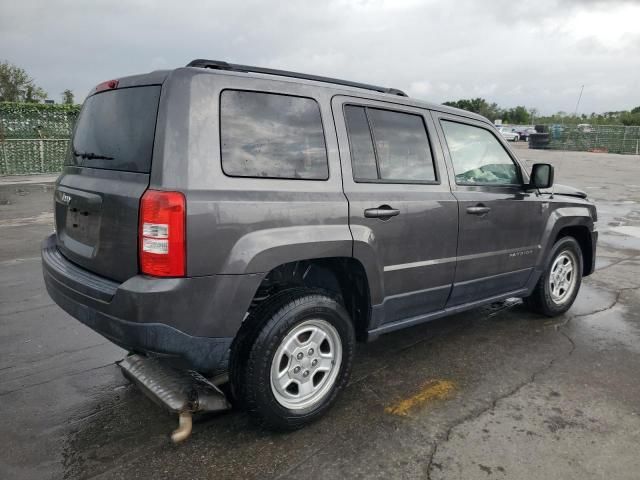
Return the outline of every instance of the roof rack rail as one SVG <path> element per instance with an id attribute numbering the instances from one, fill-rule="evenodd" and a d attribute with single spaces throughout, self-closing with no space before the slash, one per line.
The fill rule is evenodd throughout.
<path id="1" fill-rule="evenodd" d="M 251 66 L 233 64 L 222 61 L 202 59 L 195 59 L 188 63 L 185 67 L 195 67 L 240 72 L 257 73 L 303 79 L 327 83 L 331 83 L 341 85 L 359 88 L 395 95 L 407 97 L 407 94 L 398 89 L 382 87 L 373 85 L 321 76 L 300 73 L 282 70 Z"/>

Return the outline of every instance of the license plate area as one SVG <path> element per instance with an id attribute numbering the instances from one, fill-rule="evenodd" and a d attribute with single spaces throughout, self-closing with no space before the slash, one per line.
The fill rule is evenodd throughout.
<path id="1" fill-rule="evenodd" d="M 67 214 L 67 223 L 66 228 L 69 235 L 75 239 L 86 244 L 94 244 L 96 239 L 95 230 L 95 214 L 92 215 L 88 209 L 69 206 Z"/>
<path id="2" fill-rule="evenodd" d="M 99 195 L 92 193 L 61 187 L 56 193 L 56 213 L 59 242 L 67 249 L 75 254 L 90 258 L 95 255 L 99 240 L 102 200 Z"/>

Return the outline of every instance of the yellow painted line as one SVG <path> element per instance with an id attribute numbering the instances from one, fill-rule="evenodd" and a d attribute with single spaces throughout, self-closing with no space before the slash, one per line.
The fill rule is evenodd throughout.
<path id="1" fill-rule="evenodd" d="M 418 392 L 410 397 L 401 400 L 385 408 L 386 413 L 399 416 L 408 416 L 411 410 L 421 406 L 430 401 L 448 398 L 455 389 L 455 384 L 447 380 L 431 380 L 423 385 Z"/>

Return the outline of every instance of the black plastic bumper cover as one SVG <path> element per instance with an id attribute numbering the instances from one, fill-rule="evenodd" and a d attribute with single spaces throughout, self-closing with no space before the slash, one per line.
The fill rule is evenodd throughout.
<path id="1" fill-rule="evenodd" d="M 55 239 L 50 237 L 43 242 L 42 253 L 43 274 L 47 290 L 51 298 L 70 315 L 122 348 L 132 351 L 165 355 L 174 357 L 187 367 L 205 373 L 216 372 L 227 369 L 229 349 L 234 337 L 215 337 L 193 336 L 166 324 L 145 322 L 139 319 L 128 321 L 110 314 L 111 304 L 108 299 L 114 297 L 117 290 L 118 284 L 80 269 L 60 255 L 55 248 Z M 155 294 L 159 302 L 163 299 L 159 295 Z M 190 312 L 184 311 L 185 316 Z"/>

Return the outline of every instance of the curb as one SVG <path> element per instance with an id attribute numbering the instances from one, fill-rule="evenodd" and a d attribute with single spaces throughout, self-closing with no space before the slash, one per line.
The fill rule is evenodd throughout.
<path id="1" fill-rule="evenodd" d="M 6 185 L 36 184 L 51 184 L 55 182 L 59 175 L 57 174 L 35 174 L 33 175 L 27 175 L 5 176 L 0 177 L 0 187 Z"/>

